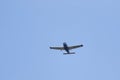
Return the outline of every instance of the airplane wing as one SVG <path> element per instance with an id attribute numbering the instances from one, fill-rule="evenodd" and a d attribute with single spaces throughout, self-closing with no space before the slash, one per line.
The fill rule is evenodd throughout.
<path id="1" fill-rule="evenodd" d="M 81 45 L 71 46 L 67 47 L 69 48 L 69 50 L 81 47 L 83 47 L 82 43 Z"/>
<path id="2" fill-rule="evenodd" d="M 50 49 L 60 50 L 64 50 L 64 47 L 50 47 Z"/>

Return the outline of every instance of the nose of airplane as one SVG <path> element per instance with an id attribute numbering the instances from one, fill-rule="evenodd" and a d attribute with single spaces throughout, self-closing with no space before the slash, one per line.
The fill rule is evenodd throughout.
<path id="1" fill-rule="evenodd" d="M 63 44 L 66 44 L 66 42 L 63 42 Z"/>

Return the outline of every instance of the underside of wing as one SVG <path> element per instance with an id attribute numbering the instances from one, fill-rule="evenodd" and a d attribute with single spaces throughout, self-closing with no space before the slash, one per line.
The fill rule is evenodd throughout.
<path id="1" fill-rule="evenodd" d="M 60 50 L 64 50 L 64 47 L 50 47 L 50 49 Z"/>
<path id="2" fill-rule="evenodd" d="M 67 47 L 69 48 L 69 50 L 81 47 L 83 47 L 82 43 L 81 45 L 71 46 Z"/>

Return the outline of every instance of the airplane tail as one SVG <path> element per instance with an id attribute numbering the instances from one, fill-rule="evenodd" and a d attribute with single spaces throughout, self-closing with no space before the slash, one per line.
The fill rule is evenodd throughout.
<path id="1" fill-rule="evenodd" d="M 64 55 L 69 54 L 75 54 L 75 52 L 72 52 L 68 53 L 63 53 Z"/>

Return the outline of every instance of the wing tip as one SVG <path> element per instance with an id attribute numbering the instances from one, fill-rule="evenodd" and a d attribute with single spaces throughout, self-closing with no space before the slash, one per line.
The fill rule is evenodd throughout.
<path id="1" fill-rule="evenodd" d="M 81 44 L 80 47 L 83 47 L 85 45 Z"/>
<path id="2" fill-rule="evenodd" d="M 52 49 L 52 47 L 48 47 L 51 49 Z"/>

